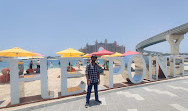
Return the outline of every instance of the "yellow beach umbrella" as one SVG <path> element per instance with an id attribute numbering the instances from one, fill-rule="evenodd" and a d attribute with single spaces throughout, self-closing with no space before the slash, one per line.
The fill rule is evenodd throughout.
<path id="1" fill-rule="evenodd" d="M 105 55 L 101 56 L 101 58 L 107 57 L 111 57 L 111 55 Z"/>
<path id="2" fill-rule="evenodd" d="M 37 59 L 44 58 L 44 55 L 38 53 L 32 52 L 38 55 L 33 56 L 29 56 L 25 58 L 30 58 Z"/>
<path id="3" fill-rule="evenodd" d="M 36 54 L 22 49 L 18 47 L 14 47 L 14 48 L 6 50 L 4 50 L 0 51 L 0 56 L 7 57 L 22 57 L 31 56 L 35 56 Z"/>
<path id="4" fill-rule="evenodd" d="M 85 54 L 72 48 L 70 48 L 62 51 L 60 51 L 55 54 L 59 54 L 65 57 L 71 57 L 76 56 L 83 55 Z"/>
<path id="5" fill-rule="evenodd" d="M 45 57 L 39 56 L 29 56 L 25 58 L 37 59 L 43 58 Z"/>
<path id="6" fill-rule="evenodd" d="M 81 57 L 88 58 L 92 56 L 87 56 L 90 54 L 86 54 Z"/>
<path id="7" fill-rule="evenodd" d="M 110 55 L 110 57 L 118 57 L 122 55 L 123 54 L 117 52 L 114 54 Z"/>
<path id="8" fill-rule="evenodd" d="M 60 57 L 82 57 L 79 55 L 75 55 L 65 54 Z"/>
<path id="9" fill-rule="evenodd" d="M 116 52 L 115 54 L 109 55 L 104 55 L 100 58 L 109 57 L 118 57 L 122 55 L 121 53 Z"/>

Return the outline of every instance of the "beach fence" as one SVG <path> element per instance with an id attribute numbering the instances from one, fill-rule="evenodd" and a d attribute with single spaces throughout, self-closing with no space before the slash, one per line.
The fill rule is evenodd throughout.
<path id="1" fill-rule="evenodd" d="M 40 58 L 40 73 L 31 73 L 33 74 L 28 73 L 26 74 L 22 73 L 18 74 L 21 67 L 19 65 L 19 60 L 14 58 L 2 58 L 2 61 L 7 62 L 10 68 L 10 83 L 6 83 L 8 88 L 10 88 L 9 92 L 10 96 L 9 95 L 10 99 L 1 97 L 0 107 L 3 108 L 19 105 L 22 105 L 30 103 L 37 102 L 54 99 L 86 94 L 86 84 L 84 73 L 85 66 L 82 66 L 82 70 L 78 69 L 74 66 L 70 66 L 70 62 L 75 61 L 81 61 L 82 64 L 84 64 L 84 59 L 80 57 L 62 57 L 56 58 L 60 63 L 58 71 L 52 72 L 56 69 L 48 69 L 48 62 L 47 58 Z M 188 75 L 188 56 L 184 55 L 168 56 L 145 56 L 141 54 L 133 55 L 122 57 L 107 57 L 103 58 L 104 64 L 99 64 L 104 70 L 101 75 L 103 79 L 102 83 L 99 87 L 99 91 L 104 91 L 116 88 L 127 87 L 131 85 L 135 85 L 149 83 L 152 81 L 155 81 L 167 79 L 184 76 Z M 27 91 L 26 93 L 25 89 L 32 91 L 36 87 L 38 87 L 39 93 L 35 95 L 26 96 Z M 50 84 L 55 86 L 52 87 L 57 87 L 58 90 L 54 89 L 49 87 L 49 79 L 53 79 L 55 84 Z M 68 83 L 74 82 L 72 80 L 77 80 L 77 86 L 72 86 L 70 87 Z M 1 83 L 0 86 L 1 88 L 4 83 Z M 118 80 L 114 79 L 121 76 L 121 78 L 117 78 Z M 58 80 L 60 84 L 56 84 Z M 60 75 L 57 77 L 54 75 Z"/>

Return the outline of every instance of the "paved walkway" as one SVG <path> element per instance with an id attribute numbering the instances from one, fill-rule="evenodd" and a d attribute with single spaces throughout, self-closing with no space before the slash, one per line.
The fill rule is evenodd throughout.
<path id="1" fill-rule="evenodd" d="M 92 97 L 90 107 L 86 108 L 85 107 L 85 95 L 71 99 L 63 100 L 58 102 L 46 104 L 47 105 L 41 105 L 30 108 L 22 109 L 23 110 L 44 111 L 97 111 L 188 111 L 188 79 L 182 79 L 184 80 L 173 81 L 146 86 L 127 89 L 127 88 L 115 90 L 107 92 L 103 92 L 99 94 L 99 97 L 102 102 L 100 105 L 94 102 L 94 94 L 92 94 Z"/>

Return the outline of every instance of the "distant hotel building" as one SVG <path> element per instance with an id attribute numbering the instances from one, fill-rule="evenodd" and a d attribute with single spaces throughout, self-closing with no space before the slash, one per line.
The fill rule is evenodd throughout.
<path id="1" fill-rule="evenodd" d="M 114 43 L 107 43 L 107 39 L 106 38 L 104 43 L 100 42 L 102 43 L 98 43 L 98 41 L 95 42 L 95 45 L 88 45 L 88 42 L 84 48 L 79 49 L 79 51 L 86 53 L 88 53 L 97 52 L 99 49 L 101 47 L 109 51 L 114 52 L 125 53 L 125 46 L 121 45 L 122 46 L 118 45 L 117 46 L 117 42 L 115 40 Z"/>

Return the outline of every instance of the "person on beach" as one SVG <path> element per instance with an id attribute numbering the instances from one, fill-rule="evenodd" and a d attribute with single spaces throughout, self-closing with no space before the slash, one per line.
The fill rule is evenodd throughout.
<path id="1" fill-rule="evenodd" d="M 36 65 L 37 65 L 37 69 L 40 69 L 40 62 L 41 61 L 37 60 Z"/>
<path id="2" fill-rule="evenodd" d="M 7 82 L 8 82 L 8 78 L 10 74 L 10 69 L 8 68 L 4 68 L 3 70 L 2 68 L 3 80 L 4 78 L 4 83 Z"/>
<path id="3" fill-rule="evenodd" d="M 91 63 L 90 62 L 89 58 L 88 60 L 87 58 L 87 64 Z"/>
<path id="4" fill-rule="evenodd" d="M 58 63 L 60 69 L 61 62 L 60 64 L 60 60 Z"/>
<path id="5" fill-rule="evenodd" d="M 87 84 L 88 85 L 87 89 L 86 102 L 85 107 L 87 108 L 89 106 L 89 102 L 92 88 L 92 86 L 94 86 L 95 98 L 95 100 L 96 102 L 101 104 L 101 101 L 99 101 L 98 92 L 98 86 L 100 83 L 100 78 L 99 67 L 97 63 L 96 64 L 97 57 L 96 55 L 92 55 L 91 58 L 92 62 L 91 60 L 91 63 L 87 64 L 85 74 L 86 74 Z"/>
<path id="6" fill-rule="evenodd" d="M 32 70 L 33 62 L 31 59 L 29 66 L 30 70 L 31 68 Z"/>
<path id="7" fill-rule="evenodd" d="M 69 62 L 69 66 L 71 66 L 71 62 Z"/>
<path id="8" fill-rule="evenodd" d="M 50 62 L 50 67 L 53 68 L 53 62 Z"/>
<path id="9" fill-rule="evenodd" d="M 79 59 L 78 61 L 78 66 L 79 70 L 82 63 Z"/>

